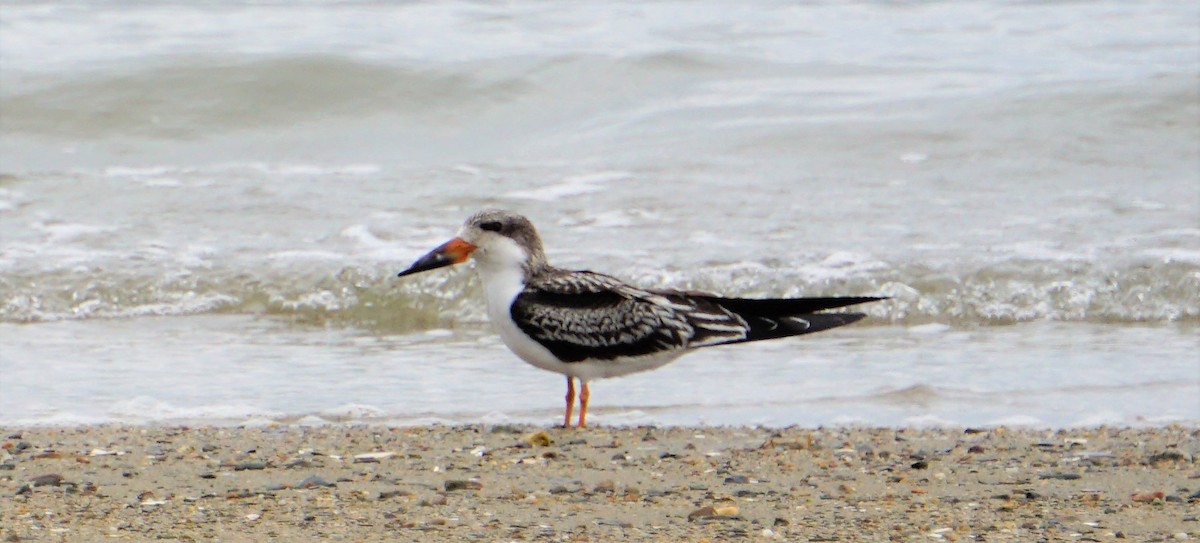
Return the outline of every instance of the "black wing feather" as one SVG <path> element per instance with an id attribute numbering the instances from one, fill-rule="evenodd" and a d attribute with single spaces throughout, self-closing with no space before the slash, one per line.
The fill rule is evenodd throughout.
<path id="1" fill-rule="evenodd" d="M 864 313 L 815 313 L 819 311 L 886 299 L 878 297 L 845 297 L 770 299 L 725 298 L 704 294 L 661 290 L 647 291 L 628 286 L 609 276 L 588 272 L 556 271 L 530 284 L 514 301 L 509 312 L 519 327 L 564 362 L 576 362 L 588 359 L 608 360 L 649 355 L 684 348 L 773 339 L 817 332 L 853 323 L 865 317 Z"/>
<path id="2" fill-rule="evenodd" d="M 528 286 L 514 301 L 509 312 L 520 329 L 544 346 L 563 362 L 576 362 L 588 359 L 607 360 L 648 355 L 681 347 L 685 344 L 684 330 L 662 308 L 611 288 L 618 284 L 615 279 L 597 274 L 574 274 L 570 277 L 577 280 L 545 281 L 535 286 Z"/>

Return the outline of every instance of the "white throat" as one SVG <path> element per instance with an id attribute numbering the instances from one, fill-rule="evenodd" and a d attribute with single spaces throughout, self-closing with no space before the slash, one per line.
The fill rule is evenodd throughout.
<path id="1" fill-rule="evenodd" d="M 511 321 L 509 314 L 511 304 L 515 297 L 523 291 L 525 284 L 525 272 L 524 265 L 527 258 L 526 251 L 515 242 L 508 238 L 499 236 L 493 236 L 486 240 L 472 255 L 483 284 L 487 301 L 489 319 L 494 323 Z"/>

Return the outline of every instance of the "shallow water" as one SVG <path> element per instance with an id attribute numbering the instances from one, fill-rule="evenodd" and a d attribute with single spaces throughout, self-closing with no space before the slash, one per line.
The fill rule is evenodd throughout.
<path id="1" fill-rule="evenodd" d="M 1198 347 L 1194 325 L 1125 326 L 1039 322 L 977 330 L 957 330 L 939 325 L 858 327 L 813 337 L 699 351 L 655 372 L 593 383 L 591 421 L 602 424 L 718 424 L 1031 425 L 1035 426 L 1146 425 L 1192 419 L 1200 383 L 1178 378 L 1195 370 L 1194 362 L 1176 355 Z M 395 335 L 289 326 L 277 320 L 238 316 L 199 316 L 183 318 L 144 318 L 105 322 L 86 320 L 0 327 L 15 347 L 6 348 L 6 393 L 0 403 L 8 421 L 15 424 L 116 422 L 218 424 L 365 422 L 395 424 L 486 421 L 549 422 L 561 417 L 563 378 L 522 364 L 484 327 Z"/>
<path id="2" fill-rule="evenodd" d="M 467 268 L 399 280 L 393 274 L 448 236 L 473 210 L 494 205 L 526 213 L 539 225 L 552 263 L 613 273 L 641 285 L 703 289 L 737 296 L 890 295 L 863 323 L 820 336 L 695 353 L 657 372 L 594 384 L 597 422 L 740 424 L 1136 424 L 1199 419 L 1200 147 L 1200 52 L 1199 8 L 1183 3 L 872 3 L 744 6 L 726 3 L 433 5 L 312 2 L 299 6 L 7 3 L 0 19 L 0 422 L 446 420 L 557 420 L 563 378 L 526 367 L 505 351 L 486 327 L 477 281 Z"/>

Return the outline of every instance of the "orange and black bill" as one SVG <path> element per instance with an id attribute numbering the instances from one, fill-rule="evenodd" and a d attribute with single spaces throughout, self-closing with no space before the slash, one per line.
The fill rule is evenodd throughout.
<path id="1" fill-rule="evenodd" d="M 401 277 L 464 262 L 476 248 L 476 246 L 457 237 L 436 248 L 420 258 L 407 269 L 399 273 L 397 277 Z"/>

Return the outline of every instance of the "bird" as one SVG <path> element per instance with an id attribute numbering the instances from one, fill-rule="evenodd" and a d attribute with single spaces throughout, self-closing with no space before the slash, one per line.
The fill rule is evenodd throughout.
<path id="1" fill-rule="evenodd" d="M 820 311 L 882 300 L 887 297 L 849 297 L 746 299 L 680 290 L 642 288 L 594 271 L 574 271 L 553 267 L 547 260 L 539 233 L 528 218 L 506 210 L 485 209 L 469 217 L 453 238 L 417 259 L 411 266 L 397 274 L 403 277 L 473 260 L 485 292 L 488 318 L 507 347 L 520 358 L 538 368 L 567 376 L 566 405 L 563 426 L 569 428 L 576 396 L 575 379 L 580 382 L 578 428 L 585 428 L 590 395 L 588 382 L 656 369 L 698 348 L 796 336 L 851 324 L 865 317 L 863 313 Z"/>

